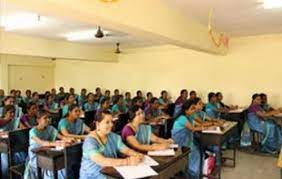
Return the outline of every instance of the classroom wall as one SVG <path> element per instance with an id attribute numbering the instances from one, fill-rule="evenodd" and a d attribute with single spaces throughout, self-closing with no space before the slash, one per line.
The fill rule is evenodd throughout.
<path id="1" fill-rule="evenodd" d="M 19 34 L 3 31 L 0 26 L 0 53 L 5 54 L 12 54 L 17 55 L 32 56 L 54 58 L 64 58 L 78 60 L 97 61 L 116 62 L 118 57 L 114 52 L 113 54 L 113 48 L 101 47 L 97 45 L 76 43 L 63 40 L 57 40 L 38 37 Z"/>
<path id="2" fill-rule="evenodd" d="M 28 87 L 39 92 L 44 92 L 49 89 L 53 87 L 55 83 L 54 78 L 54 71 L 55 63 L 50 59 L 52 58 L 37 57 L 18 55 L 0 54 L 0 88 L 4 89 L 8 94 L 8 91 L 14 88 L 24 90 Z"/>
<path id="3" fill-rule="evenodd" d="M 93 90 L 98 86 L 111 89 L 118 88 L 123 91 L 128 90 L 134 92 L 138 89 L 145 91 L 151 90 L 157 97 L 162 89 L 167 89 L 175 100 L 181 88 L 194 89 L 198 91 L 205 101 L 208 91 L 223 91 L 226 103 L 231 103 L 245 106 L 249 104 L 251 95 L 256 92 L 265 92 L 269 94 L 270 103 L 275 106 L 282 105 L 282 90 L 281 79 L 282 73 L 281 69 L 282 63 L 281 59 L 282 39 L 282 35 L 267 35 L 263 36 L 248 37 L 236 38 L 232 39 L 229 53 L 225 56 L 221 56 L 204 53 L 168 45 L 157 47 L 130 50 L 120 55 L 118 63 L 86 62 L 71 61 L 63 59 L 57 59 L 55 70 L 55 81 L 56 87 L 63 86 L 69 87 L 71 86 L 79 90 L 83 87 Z"/>

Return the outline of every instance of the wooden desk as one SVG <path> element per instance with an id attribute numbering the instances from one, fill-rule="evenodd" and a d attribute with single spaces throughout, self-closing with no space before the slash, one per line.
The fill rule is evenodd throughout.
<path id="1" fill-rule="evenodd" d="M 243 127 L 245 123 L 246 116 L 244 115 L 247 115 L 243 112 L 247 109 L 240 108 L 239 109 L 233 110 L 231 110 L 227 113 L 221 113 L 221 118 L 225 119 L 225 120 L 234 122 L 238 122 L 238 128 L 237 126 L 238 132 L 238 136 L 241 136 L 241 133 L 243 129 Z"/>
<path id="2" fill-rule="evenodd" d="M 58 177 L 58 171 L 65 168 L 64 157 L 63 149 L 62 151 L 57 151 L 50 149 L 52 148 L 47 148 L 41 147 L 43 148 L 39 148 L 32 151 L 35 153 L 36 153 L 37 158 L 37 162 L 38 178 L 41 179 L 42 179 L 42 174 L 41 169 L 45 169 L 54 172 L 54 178 L 57 179 Z"/>
<path id="3" fill-rule="evenodd" d="M 203 156 L 204 149 L 205 147 L 212 146 L 218 146 L 219 148 L 219 153 L 221 153 L 221 147 L 231 136 L 237 132 L 237 122 L 229 122 L 229 126 L 225 128 L 224 129 L 221 133 L 217 134 L 211 133 L 199 133 L 199 138 L 201 159 L 205 156 Z M 233 162 L 232 168 L 236 166 L 236 148 L 234 145 L 233 152 L 233 156 L 234 157 L 230 158 L 225 157 L 225 159 L 234 161 Z M 219 166 L 218 170 L 218 177 L 213 177 L 216 178 L 221 178 L 221 166 Z M 201 167 L 201 171 L 200 174 L 204 176 L 202 173 L 202 167 Z M 201 161 L 201 165 L 199 165 L 202 166 L 202 160 Z"/>
<path id="4" fill-rule="evenodd" d="M 169 179 L 174 177 L 175 175 L 176 174 L 181 171 L 185 171 L 186 173 L 188 166 L 188 155 L 190 151 L 190 149 L 186 148 L 178 148 L 176 151 L 176 155 L 172 157 L 151 157 L 154 159 L 160 164 L 157 166 L 152 167 L 158 174 L 159 175 L 150 177 L 150 179 Z M 112 167 L 105 167 L 101 172 L 105 175 L 114 178 L 122 178 L 122 176 Z"/>

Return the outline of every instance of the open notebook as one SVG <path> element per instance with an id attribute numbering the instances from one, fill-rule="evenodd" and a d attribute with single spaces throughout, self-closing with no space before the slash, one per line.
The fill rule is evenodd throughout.
<path id="1" fill-rule="evenodd" d="M 121 174 L 123 178 L 128 179 L 135 179 L 147 177 L 158 175 L 151 167 L 151 166 L 155 166 L 159 165 L 155 160 L 148 156 L 145 156 L 143 162 L 136 166 L 123 166 L 115 167 L 116 170 Z"/>
<path id="2" fill-rule="evenodd" d="M 150 151 L 148 153 L 149 156 L 174 156 L 175 154 L 175 153 L 174 149 L 166 149 L 164 150 Z"/>

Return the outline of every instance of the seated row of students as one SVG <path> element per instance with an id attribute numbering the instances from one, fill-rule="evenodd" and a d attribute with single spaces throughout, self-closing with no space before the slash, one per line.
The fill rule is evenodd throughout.
<path id="1" fill-rule="evenodd" d="M 135 105 L 129 111 L 129 122 L 122 131 L 121 137 L 111 132 L 113 126 L 112 115 L 108 110 L 103 110 L 98 114 L 95 131 L 90 131 L 79 118 L 80 114 L 80 107 L 75 104 L 69 105 L 67 117 L 61 120 L 57 131 L 53 127 L 49 126 L 47 113 L 39 115 L 37 119 L 37 124 L 30 132 L 30 152 L 33 147 L 46 146 L 53 146 L 68 145 L 74 138 L 79 139 L 85 139 L 83 146 L 83 155 L 80 173 L 80 178 L 103 178 L 101 171 L 102 167 L 108 166 L 133 165 L 142 161 L 143 156 L 140 152 L 163 149 L 168 148 L 170 144 L 174 142 L 181 146 L 191 147 L 191 152 L 189 155 L 189 167 L 188 172 L 190 177 L 199 178 L 200 160 L 199 156 L 200 154 L 199 145 L 195 139 L 194 132 L 200 131 L 212 126 L 219 126 L 223 125 L 224 121 L 213 118 L 203 111 L 204 103 L 197 97 L 192 100 L 187 100 L 182 106 L 181 114 L 177 118 L 173 126 L 172 133 L 173 140 L 169 139 L 168 140 L 160 138 L 153 134 L 150 126 L 143 124 L 145 120 L 145 116 L 141 106 Z M 33 153 L 29 153 L 30 157 L 29 165 L 27 165 L 26 176 L 30 177 L 37 174 L 35 169 L 36 167 L 36 158 Z M 118 159 L 118 151 L 125 154 L 130 157 L 123 159 Z M 254 97 L 253 105 L 261 105 L 257 96 Z M 220 165 L 220 154 L 217 153 L 217 165 Z M 53 177 L 51 173 L 44 171 L 44 175 Z M 54 142 L 56 138 L 64 140 L 61 142 Z M 278 113 L 273 111 L 269 116 Z M 5 120 L 9 120 L 7 113 Z M 4 109 L 6 112 L 7 105 Z M 272 144 L 269 140 L 267 143 Z M 89 136 L 85 136 L 88 132 Z M 64 174 L 62 170 L 60 174 Z M 261 113 L 257 112 L 258 116 Z"/>
<path id="2" fill-rule="evenodd" d="M 282 108 L 276 109 L 272 108 L 267 102 L 267 96 L 264 94 L 254 94 L 252 97 L 252 102 L 248 109 L 248 118 L 247 123 L 250 129 L 254 131 L 259 133 L 262 137 L 261 146 L 261 150 L 265 152 L 272 153 L 276 153 L 280 151 L 280 149 L 282 141 L 282 134 L 280 126 L 279 126 L 273 122 L 272 118 L 273 116 L 282 112 Z"/>
<path id="3" fill-rule="evenodd" d="M 224 124 L 224 120 L 220 120 L 209 117 L 203 110 L 204 105 L 200 98 L 195 97 L 193 100 L 187 100 L 182 106 L 181 112 L 176 119 L 173 126 L 172 133 L 172 139 L 180 146 L 190 147 L 191 151 L 189 154 L 189 166 L 188 170 L 189 178 L 197 179 L 200 178 L 200 168 L 203 166 L 200 166 L 200 153 L 199 144 L 194 134 L 195 132 L 204 130 L 212 126 L 221 126 Z M 210 149 L 216 153 L 216 166 L 220 165 L 221 161 L 221 156 L 219 152 L 219 148 L 210 145 Z"/>

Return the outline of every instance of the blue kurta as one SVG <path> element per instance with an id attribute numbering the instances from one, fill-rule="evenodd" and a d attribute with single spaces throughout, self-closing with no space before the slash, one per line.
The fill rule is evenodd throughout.
<path id="1" fill-rule="evenodd" d="M 192 120 L 186 116 L 182 115 L 175 120 L 172 131 L 172 138 L 176 144 L 177 144 L 181 147 L 183 146 L 188 147 L 192 150 L 191 151 L 189 154 L 189 159 L 188 174 L 192 177 L 196 179 L 199 179 L 200 171 L 200 152 L 199 147 L 194 140 L 194 136 L 192 131 L 189 131 L 186 127 L 186 123 L 189 122 L 193 125 L 194 124 L 193 120 Z"/>
<path id="2" fill-rule="evenodd" d="M 61 119 L 58 125 L 58 129 L 60 133 L 63 130 L 61 129 L 66 129 L 70 134 L 79 135 L 85 134 L 84 133 L 86 126 L 81 119 L 77 119 L 73 122 L 70 122 L 68 119 L 64 118 L 62 119 Z"/>
<path id="3" fill-rule="evenodd" d="M 100 144 L 96 139 L 89 135 L 86 138 L 83 144 L 83 154 L 80 171 L 80 179 L 107 179 L 105 178 L 107 177 L 100 173 L 102 166 L 101 166 L 94 162 L 91 158 L 92 157 L 98 154 L 102 154 L 104 157 L 109 158 L 118 158 L 118 153 L 123 150 L 125 146 L 122 141 L 120 136 L 114 133 L 110 133 L 107 137 L 107 143 L 104 145 Z"/>
<path id="4" fill-rule="evenodd" d="M 96 102 L 92 103 L 94 104 L 86 103 L 85 103 L 83 107 L 85 112 L 93 111 L 97 110 L 99 104 Z"/>
<path id="5" fill-rule="evenodd" d="M 151 142 L 152 129 L 150 125 L 140 125 L 137 131 L 135 136 L 139 143 L 147 145 L 149 145 Z"/>
<path id="6" fill-rule="evenodd" d="M 205 110 L 208 116 L 212 117 L 210 118 L 214 118 L 216 119 L 220 118 L 220 113 L 218 112 L 219 108 L 220 107 L 216 104 L 212 103 L 207 103 L 205 107 Z"/>
<path id="7" fill-rule="evenodd" d="M 247 122 L 250 129 L 260 133 L 263 137 L 263 140 L 261 141 L 262 147 L 262 151 L 264 151 L 270 153 L 274 153 L 280 150 L 281 142 L 280 130 L 279 127 L 274 124 L 274 122 L 269 119 L 264 119 L 266 120 L 261 119 L 256 113 L 258 111 L 262 111 L 264 110 L 260 107 L 255 106 L 251 106 L 249 109 L 248 117 Z"/>
<path id="8" fill-rule="evenodd" d="M 126 105 L 118 106 L 120 105 L 116 104 L 112 107 L 112 112 L 115 113 L 119 113 L 117 112 L 123 113 L 127 113 L 128 109 L 127 109 Z"/>

